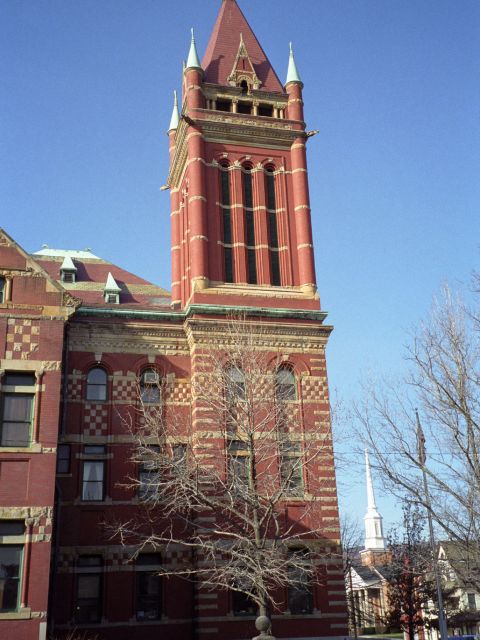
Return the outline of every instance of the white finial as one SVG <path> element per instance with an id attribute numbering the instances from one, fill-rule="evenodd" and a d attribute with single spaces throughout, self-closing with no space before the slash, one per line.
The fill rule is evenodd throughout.
<path id="1" fill-rule="evenodd" d="M 294 58 L 292 42 L 289 42 L 289 48 L 290 52 L 289 55 L 289 59 L 287 75 L 285 86 L 291 82 L 302 83 L 299 74 Z"/>
<path id="2" fill-rule="evenodd" d="M 176 130 L 178 128 L 179 122 L 178 101 L 177 97 L 177 93 L 174 89 L 174 103 L 170 122 L 168 131 Z"/>
<path id="3" fill-rule="evenodd" d="M 367 512 L 364 518 L 365 526 L 365 549 L 374 550 L 385 550 L 385 543 L 383 535 L 383 518 L 379 513 L 376 506 L 373 484 L 371 469 L 367 450 L 365 450 L 366 485 L 367 491 Z"/>
<path id="4" fill-rule="evenodd" d="M 196 46 L 193 26 L 191 29 L 191 43 L 186 65 L 186 68 L 202 68 L 197 51 Z"/>

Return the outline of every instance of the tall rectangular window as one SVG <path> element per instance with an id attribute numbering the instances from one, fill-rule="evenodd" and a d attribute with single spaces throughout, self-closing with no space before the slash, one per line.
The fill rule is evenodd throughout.
<path id="1" fill-rule="evenodd" d="M 95 555 L 87 555 L 78 557 L 77 566 L 76 601 L 75 604 L 75 621 L 80 624 L 84 624 L 97 623 L 101 621 L 102 609 L 102 578 L 103 560 L 101 556 Z"/>
<path id="2" fill-rule="evenodd" d="M 0 304 L 2 304 L 5 300 L 5 280 L 4 278 L 0 278 Z"/>
<path id="3" fill-rule="evenodd" d="M 232 240 L 231 212 L 230 207 L 231 203 L 230 198 L 230 193 L 229 172 L 227 166 L 222 165 L 220 170 L 221 190 L 221 200 L 223 215 L 223 233 L 224 255 L 224 262 L 225 282 L 233 282 L 234 278 Z"/>
<path id="4" fill-rule="evenodd" d="M 57 451 L 57 474 L 66 474 L 70 473 L 70 464 L 71 448 L 70 444 L 59 444 Z"/>
<path id="5" fill-rule="evenodd" d="M 101 460 L 84 460 L 83 465 L 82 490 L 82 501 L 103 501 L 105 496 L 105 461 Z"/>
<path id="6" fill-rule="evenodd" d="M 28 447 L 30 443 L 34 411 L 35 376 L 31 373 L 15 372 L 7 372 L 3 379 L 0 413 L 1 417 L 0 430 L 0 446 L 7 447 Z"/>
<path id="7" fill-rule="evenodd" d="M 244 193 L 245 220 L 246 228 L 247 259 L 248 281 L 249 284 L 257 284 L 256 251 L 255 247 L 256 243 L 255 236 L 255 229 L 253 203 L 252 177 L 250 169 L 246 169 L 243 177 Z"/>
<path id="8" fill-rule="evenodd" d="M 308 552 L 300 549 L 291 553 L 292 563 L 289 568 L 289 575 L 290 583 L 288 589 L 288 604 L 291 615 L 303 615 L 313 613 L 313 595 L 310 575 L 307 569 L 307 564 Z"/>
<path id="9" fill-rule="evenodd" d="M 274 286 L 281 286 L 281 281 L 278 248 L 278 239 L 277 216 L 276 210 L 275 179 L 272 168 L 266 168 L 266 175 L 267 209 L 267 217 L 268 231 L 271 274 L 271 284 Z"/>
<path id="10" fill-rule="evenodd" d="M 138 556 L 136 564 L 136 617 L 138 621 L 142 621 L 157 620 L 161 618 L 162 581 L 159 573 L 161 562 L 161 558 L 160 554 L 150 553 L 145 553 Z"/>
<path id="11" fill-rule="evenodd" d="M 0 547 L 0 612 L 12 612 L 18 610 L 20 603 L 22 573 L 23 555 L 23 544 L 18 544 L 19 537 L 22 541 L 25 533 L 25 524 L 23 520 L 0 520 L 0 536 L 2 540 Z"/>
<path id="12" fill-rule="evenodd" d="M 303 458 L 300 443 L 286 440 L 280 443 L 280 474 L 283 490 L 286 496 L 298 497 L 303 495 Z"/>

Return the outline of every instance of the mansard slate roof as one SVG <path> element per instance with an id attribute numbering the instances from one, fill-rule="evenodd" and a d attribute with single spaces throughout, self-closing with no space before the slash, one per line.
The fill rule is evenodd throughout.
<path id="1" fill-rule="evenodd" d="M 156 307 L 170 307 L 170 295 L 168 291 L 113 264 L 95 255 L 89 250 L 78 251 L 72 250 L 51 249 L 47 247 L 31 255 L 35 260 L 49 275 L 53 279 L 72 295 L 81 300 L 85 306 L 119 307 L 116 305 L 106 303 L 104 299 L 105 288 L 109 274 L 109 272 L 120 288 L 119 306 L 124 307 Z M 65 258 L 69 256 L 76 268 L 76 281 L 72 283 L 61 281 L 60 269 Z"/>
<path id="2" fill-rule="evenodd" d="M 230 74 L 234 65 L 240 42 L 239 38 L 241 33 L 250 58 L 254 66 L 256 73 L 262 84 L 260 90 L 284 93 L 282 85 L 266 55 L 246 19 L 237 4 L 236 0 L 223 0 L 221 7 L 208 44 L 202 63 L 202 67 L 205 71 L 204 82 L 222 85 L 228 85 L 227 78 Z M 232 38 L 232 34 L 238 34 L 238 38 Z"/>

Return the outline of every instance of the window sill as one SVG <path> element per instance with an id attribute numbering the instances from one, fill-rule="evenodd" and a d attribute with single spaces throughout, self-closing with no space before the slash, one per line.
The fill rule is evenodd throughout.
<path id="1" fill-rule="evenodd" d="M 29 454 L 36 453 L 42 453 L 42 445 L 39 443 L 34 443 L 29 446 L 23 447 L 8 447 L 0 446 L 0 453 L 25 453 Z"/>
<path id="2" fill-rule="evenodd" d="M 28 619 L 32 618 L 31 617 L 31 608 L 22 608 L 17 611 L 5 612 L 0 612 L 0 620 Z"/>

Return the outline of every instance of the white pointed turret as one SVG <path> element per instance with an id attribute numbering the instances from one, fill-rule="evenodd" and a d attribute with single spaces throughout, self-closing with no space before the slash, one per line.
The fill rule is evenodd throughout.
<path id="1" fill-rule="evenodd" d="M 298 83 L 303 84 L 300 78 L 298 70 L 295 61 L 293 51 L 292 43 L 290 41 L 289 45 L 290 49 L 287 76 L 285 86 L 291 82 L 295 82 Z"/>
<path id="2" fill-rule="evenodd" d="M 76 276 L 77 268 L 74 263 L 72 259 L 69 255 L 66 255 L 60 267 L 60 274 L 62 282 L 67 282 L 74 283 L 76 280 Z"/>
<path id="3" fill-rule="evenodd" d="M 179 122 L 178 102 L 177 97 L 177 93 L 178 92 L 174 91 L 174 103 L 171 118 L 169 127 L 168 131 L 176 130 L 178 128 Z"/>
<path id="4" fill-rule="evenodd" d="M 366 481 L 367 495 L 367 512 L 364 518 L 365 526 L 365 550 L 377 550 L 381 551 L 385 550 L 385 541 L 383 535 L 383 518 L 379 513 L 376 506 L 372 476 L 367 449 L 365 452 Z"/>
<path id="5" fill-rule="evenodd" d="M 201 65 L 196 47 L 196 44 L 194 34 L 194 30 L 192 27 L 191 32 L 191 43 L 186 65 L 186 68 L 197 68 L 202 69 Z"/>

